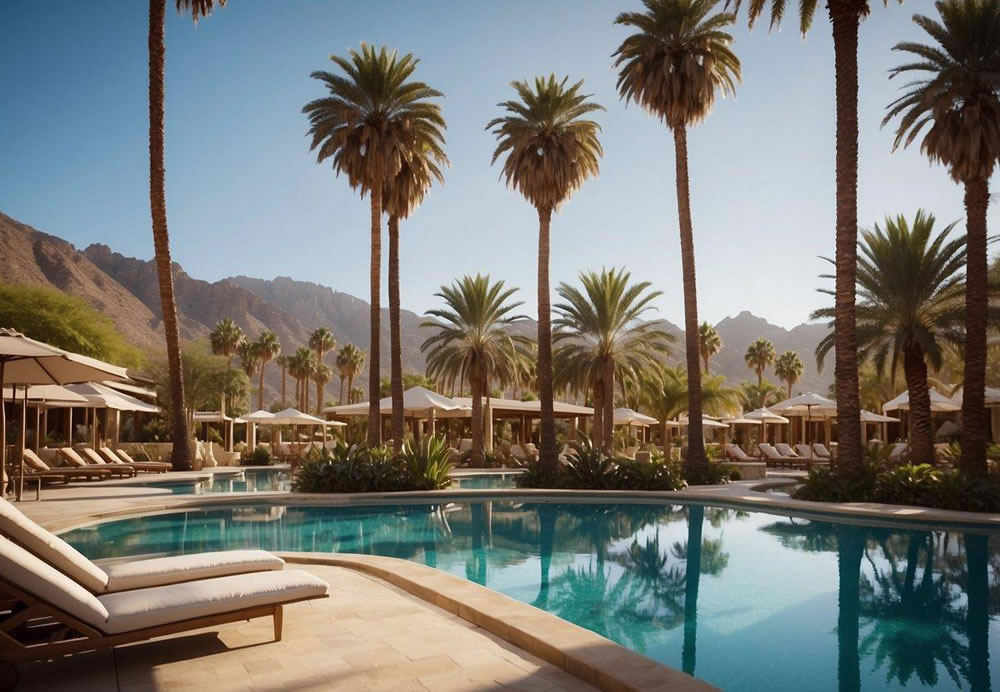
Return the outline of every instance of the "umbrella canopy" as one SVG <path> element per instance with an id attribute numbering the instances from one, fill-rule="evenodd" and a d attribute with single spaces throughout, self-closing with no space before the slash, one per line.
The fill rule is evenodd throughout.
<path id="1" fill-rule="evenodd" d="M 660 423 L 656 418 L 637 412 L 630 408 L 616 408 L 614 411 L 614 425 L 635 425 L 643 427 Z"/>
<path id="2" fill-rule="evenodd" d="M 929 389 L 931 408 L 931 412 L 953 412 L 961 410 L 961 405 L 939 393 L 933 389 Z M 908 390 L 906 391 L 882 406 L 883 413 L 898 410 L 909 410 L 910 407 Z"/>
<path id="3" fill-rule="evenodd" d="M 85 397 L 59 385 L 29 385 L 27 389 L 27 400 L 47 407 L 90 407 L 94 405 Z M 13 398 L 13 386 L 3 387 L 3 398 Z M 17 393 L 23 395 L 23 390 Z"/>
<path id="4" fill-rule="evenodd" d="M 240 417 L 242 422 L 265 423 L 274 418 L 274 414 L 268 411 L 262 409 L 251 413 L 246 414 Z"/>
<path id="5" fill-rule="evenodd" d="M 33 340 L 13 330 L 0 329 L 0 373 L 3 384 L 67 384 L 93 381 L 110 380 L 122 381 L 128 379 L 126 369 L 92 358 L 73 353 Z"/>
<path id="6" fill-rule="evenodd" d="M 410 387 L 404 391 L 403 398 L 404 416 L 429 415 L 432 410 L 439 417 L 446 417 L 450 413 L 461 417 L 470 415 L 471 407 L 422 387 Z M 367 416 L 369 411 L 369 402 L 326 407 L 325 412 L 340 416 Z M 380 413 L 389 414 L 392 410 L 392 397 L 386 397 L 379 400 Z"/>
<path id="7" fill-rule="evenodd" d="M 895 423 L 900 422 L 899 419 L 865 410 L 861 410 L 861 423 Z"/>
<path id="8" fill-rule="evenodd" d="M 342 422 L 332 421 L 328 421 L 297 410 L 293 408 L 287 408 L 285 410 L 275 413 L 272 418 L 252 421 L 259 424 L 274 425 L 324 425 L 342 426 L 347 425 Z"/>
<path id="9" fill-rule="evenodd" d="M 809 416 L 814 412 L 835 412 L 837 407 L 836 402 L 826 397 L 824 397 L 814 392 L 809 392 L 786 400 L 774 405 L 770 407 L 771 410 L 784 413 L 797 414 L 805 411 Z"/>
<path id="10" fill-rule="evenodd" d="M 990 387 L 985 387 L 985 405 L 995 405 L 1000 404 L 1000 388 Z M 961 406 L 963 399 L 964 388 L 960 388 L 952 398 L 955 403 Z"/>
<path id="11" fill-rule="evenodd" d="M 196 423 L 219 423 L 234 420 L 229 416 L 225 415 L 217 411 L 196 411 L 193 415 L 193 421 Z"/>
<path id="12" fill-rule="evenodd" d="M 703 417 L 702 422 L 702 427 L 705 428 L 721 429 L 730 427 L 729 425 L 723 422 L 711 418 Z M 687 426 L 690 422 L 685 418 L 680 421 L 680 426 Z"/>
<path id="13" fill-rule="evenodd" d="M 790 420 L 765 408 L 760 408 L 744 415 L 743 418 L 748 419 L 753 422 L 777 424 L 788 424 Z"/>
<path id="14" fill-rule="evenodd" d="M 125 411 L 151 413 L 159 413 L 160 409 L 156 406 L 102 384 L 91 382 L 89 383 L 67 385 L 67 389 L 86 398 L 95 407 Z"/>

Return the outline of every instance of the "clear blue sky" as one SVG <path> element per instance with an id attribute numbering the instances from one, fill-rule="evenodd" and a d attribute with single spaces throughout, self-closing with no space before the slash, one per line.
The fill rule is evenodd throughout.
<path id="1" fill-rule="evenodd" d="M 610 56 L 626 32 L 612 23 L 617 11 L 638 8 L 639 1 L 567 0 L 372 2 L 234 0 L 197 26 L 174 12 L 171 0 L 167 28 L 167 197 L 174 258 L 193 276 L 214 281 L 232 274 L 310 280 L 367 298 L 369 207 L 309 151 L 302 105 L 323 93 L 309 72 L 332 67 L 328 54 L 341 54 L 367 40 L 421 57 L 416 76 L 443 91 L 451 170 L 402 230 L 402 307 L 419 312 L 434 306 L 437 287 L 462 273 L 487 272 L 521 288 L 527 311 L 534 311 L 537 218 L 525 200 L 504 188 L 490 162 L 494 140 L 483 128 L 510 94 L 509 81 L 549 72 L 581 79 L 608 112 L 599 115 L 606 154 L 599 179 L 587 183 L 553 220 L 552 282 L 574 280 L 579 269 L 624 265 L 665 292 L 658 304 L 662 317 L 683 322 L 672 139 L 662 124 L 618 100 Z M 715 322 L 744 308 L 789 328 L 826 300 L 815 292 L 834 242 L 834 139 L 833 56 L 829 25 L 822 2 L 811 34 L 803 41 L 793 22 L 769 35 L 765 24 L 748 33 L 742 16 L 734 32 L 745 75 L 736 98 L 719 102 L 712 116 L 690 133 L 689 146 L 701 317 Z M 147 184 L 146 36 L 148 4 L 139 0 L 58 0 L 0 4 L 0 211 L 77 244 L 104 243 L 129 256 L 152 257 Z M 875 0 L 871 17 L 861 27 L 859 224 L 927 207 L 942 224 L 963 218 L 961 189 L 915 150 L 891 153 L 892 133 L 879 127 L 884 108 L 896 93 L 886 71 L 901 60 L 889 47 L 920 35 L 910 20 L 914 12 L 933 13 L 930 0 L 884 5 Z"/>

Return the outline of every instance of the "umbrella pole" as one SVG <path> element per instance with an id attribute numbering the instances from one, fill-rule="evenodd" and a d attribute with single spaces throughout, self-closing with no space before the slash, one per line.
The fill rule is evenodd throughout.
<path id="1" fill-rule="evenodd" d="M 23 452 L 25 447 L 26 439 L 27 408 L 26 404 L 27 400 L 28 385 L 24 385 L 24 389 L 20 412 L 20 423 L 18 435 L 18 462 L 19 466 L 18 470 L 17 499 L 19 503 L 23 495 L 24 463 L 24 456 Z M 16 399 L 16 387 L 13 393 Z"/>
<path id="2" fill-rule="evenodd" d="M 0 476 L 3 482 L 0 486 L 0 495 L 5 495 L 7 491 L 8 481 L 6 459 L 6 427 L 5 404 L 2 387 L 5 377 L 5 371 L 6 361 L 0 358 Z"/>

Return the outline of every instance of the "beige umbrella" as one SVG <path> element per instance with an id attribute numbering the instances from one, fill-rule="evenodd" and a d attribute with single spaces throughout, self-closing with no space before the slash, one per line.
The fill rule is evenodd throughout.
<path id="1" fill-rule="evenodd" d="M 760 422 L 762 426 L 761 433 L 761 441 L 766 441 L 766 426 L 768 423 L 777 424 L 789 424 L 789 419 L 772 412 L 766 408 L 759 408 L 743 416 L 744 418 L 755 421 Z"/>
<path id="2" fill-rule="evenodd" d="M 837 407 L 836 402 L 813 392 L 809 392 L 786 400 L 770 407 L 773 412 L 791 413 L 805 411 L 806 415 L 804 441 L 807 445 L 810 444 L 808 425 L 812 419 L 813 411 L 820 411 L 825 414 L 835 414 Z"/>

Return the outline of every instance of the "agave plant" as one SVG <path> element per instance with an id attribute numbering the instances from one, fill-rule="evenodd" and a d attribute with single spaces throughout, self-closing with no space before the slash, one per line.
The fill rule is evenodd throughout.
<path id="1" fill-rule="evenodd" d="M 453 458 L 454 450 L 448 445 L 445 436 L 426 436 L 415 445 L 408 442 L 403 445 L 399 458 L 405 466 L 415 490 L 436 490 L 448 488 L 452 484 L 451 472 L 454 468 Z"/>
<path id="2" fill-rule="evenodd" d="M 601 449 L 595 446 L 590 438 L 581 434 L 581 439 L 570 443 L 571 451 L 567 456 L 565 462 L 565 474 L 568 487 L 576 489 L 612 489 L 618 486 L 618 465 L 612 457 L 605 455 Z"/>

